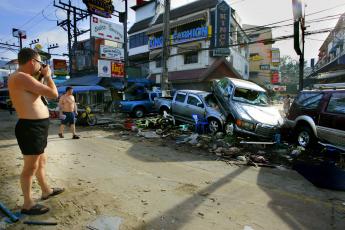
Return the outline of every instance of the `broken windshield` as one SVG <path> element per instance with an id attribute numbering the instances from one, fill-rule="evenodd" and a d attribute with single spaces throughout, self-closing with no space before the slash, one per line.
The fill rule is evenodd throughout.
<path id="1" fill-rule="evenodd" d="M 235 95 L 234 93 L 233 100 L 234 100 L 250 104 L 263 106 L 268 105 L 269 101 L 267 94 L 263 91 L 258 91 L 249 89 L 241 88 L 236 88 L 235 91 Z"/>

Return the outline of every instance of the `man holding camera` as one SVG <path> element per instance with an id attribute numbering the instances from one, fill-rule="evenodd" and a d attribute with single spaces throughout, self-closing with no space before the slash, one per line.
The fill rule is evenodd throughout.
<path id="1" fill-rule="evenodd" d="M 80 137 L 76 134 L 75 123 L 77 112 L 77 108 L 73 94 L 73 88 L 71 87 L 66 87 L 66 94 L 62 95 L 59 101 L 59 106 L 61 123 L 60 128 L 59 134 L 58 134 L 60 138 L 64 138 L 63 131 L 64 133 L 64 127 L 65 125 L 69 125 L 73 134 L 72 139 L 79 139 Z"/>
<path id="2" fill-rule="evenodd" d="M 47 141 L 49 125 L 49 113 L 48 108 L 45 103 L 42 96 L 50 98 L 57 98 L 58 94 L 57 89 L 51 77 L 51 72 L 50 67 L 42 63 L 40 55 L 35 50 L 28 48 L 22 48 L 18 54 L 18 58 L 19 66 L 18 70 L 9 77 L 8 86 L 11 100 L 19 118 L 15 128 L 15 133 L 17 141 L 23 155 L 24 164 L 20 179 L 21 186 L 24 197 L 24 203 L 21 212 L 28 215 L 39 215 L 48 212 L 49 208 L 43 205 L 35 203 L 31 196 L 32 182 L 33 177 L 35 174 L 42 191 L 42 200 L 44 200 L 61 193 L 65 190 L 61 188 L 52 188 L 47 184 L 45 167 L 46 165 L 47 157 L 44 151 L 47 145 Z"/>

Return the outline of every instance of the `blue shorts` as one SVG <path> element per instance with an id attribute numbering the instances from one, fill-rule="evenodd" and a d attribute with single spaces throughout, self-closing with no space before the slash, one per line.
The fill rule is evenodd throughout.
<path id="1" fill-rule="evenodd" d="M 76 120 L 75 113 L 73 112 L 64 112 L 62 113 L 66 116 L 64 120 L 61 120 L 61 124 L 66 125 L 68 124 L 69 125 L 75 124 L 75 118 Z"/>

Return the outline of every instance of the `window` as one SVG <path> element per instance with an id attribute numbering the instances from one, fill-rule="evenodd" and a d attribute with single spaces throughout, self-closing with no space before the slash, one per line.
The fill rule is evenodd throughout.
<path id="1" fill-rule="evenodd" d="M 331 97 L 327 108 L 327 112 L 336 113 L 345 114 L 345 94 L 343 93 L 334 93 Z"/>
<path id="2" fill-rule="evenodd" d="M 189 64 L 198 63 L 198 52 L 189 52 L 185 54 L 184 57 L 184 64 Z"/>
<path id="3" fill-rule="evenodd" d="M 176 95 L 175 101 L 178 102 L 184 103 L 183 102 L 185 101 L 186 95 L 187 94 L 183 94 L 179 93 Z"/>
<path id="4" fill-rule="evenodd" d="M 137 34 L 136 34 L 129 37 L 129 47 L 131 48 L 135 48 L 141 46 L 147 45 L 148 43 L 148 37 L 145 32 Z"/>
<path id="5" fill-rule="evenodd" d="M 248 89 L 236 87 L 235 92 L 233 98 L 234 100 L 238 101 L 255 105 L 263 106 L 268 105 L 269 100 L 267 95 L 266 92 L 262 91 L 259 91 Z"/>
<path id="6" fill-rule="evenodd" d="M 202 101 L 201 103 L 200 99 L 195 96 L 191 95 L 188 96 L 187 104 L 203 108 L 204 107 Z"/>
<path id="7" fill-rule="evenodd" d="M 321 93 L 302 93 L 298 98 L 295 103 L 305 108 L 309 109 L 313 109 L 317 108 L 323 96 L 323 94 Z"/>
<path id="8" fill-rule="evenodd" d="M 227 79 L 223 79 L 218 82 L 220 83 L 218 83 L 223 94 L 231 95 L 233 87 L 228 81 Z"/>

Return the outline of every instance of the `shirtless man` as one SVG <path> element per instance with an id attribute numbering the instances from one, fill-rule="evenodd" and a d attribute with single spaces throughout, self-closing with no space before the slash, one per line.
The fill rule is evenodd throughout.
<path id="1" fill-rule="evenodd" d="M 63 131 L 64 133 L 64 126 L 68 124 L 70 127 L 73 135 L 72 137 L 73 139 L 77 139 L 81 138 L 77 135 L 76 136 L 75 125 L 75 115 L 77 115 L 77 108 L 73 94 L 73 88 L 71 87 L 66 87 L 66 94 L 62 95 L 59 101 L 60 115 L 61 123 L 60 127 L 59 136 L 60 138 L 64 138 Z"/>
<path id="2" fill-rule="evenodd" d="M 47 157 L 44 151 L 47 145 L 47 141 L 49 124 L 49 112 L 41 97 L 56 98 L 58 95 L 57 89 L 51 77 L 51 72 L 50 67 L 45 65 L 41 62 L 41 58 L 37 52 L 29 48 L 23 48 L 18 54 L 18 58 L 19 66 L 18 70 L 9 77 L 8 86 L 11 100 L 19 118 L 15 128 L 15 133 L 17 141 L 23 155 L 24 164 L 20 179 L 21 186 L 24 197 L 24 203 L 21 212 L 28 215 L 38 215 L 43 214 L 49 211 L 48 207 L 35 203 L 31 196 L 32 182 L 33 177 L 35 174 L 42 191 L 42 201 L 59 194 L 65 190 L 61 188 L 52 188 L 47 184 L 45 167 L 46 165 Z M 38 80 L 42 77 L 41 81 Z"/>

